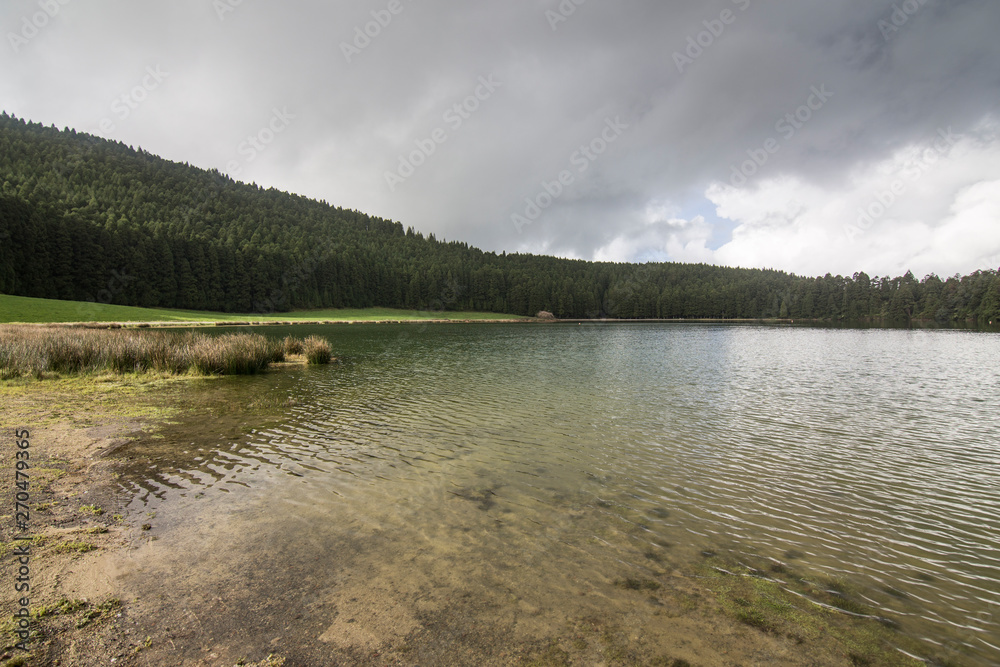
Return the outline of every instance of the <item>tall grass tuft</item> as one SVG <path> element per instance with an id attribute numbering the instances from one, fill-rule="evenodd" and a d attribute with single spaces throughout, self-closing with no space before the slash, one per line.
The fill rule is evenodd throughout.
<path id="1" fill-rule="evenodd" d="M 332 355 L 331 348 L 328 341 L 312 334 L 303 341 L 303 349 L 309 364 L 328 364 L 331 360 Z"/>
<path id="2" fill-rule="evenodd" d="M 284 338 L 283 343 L 284 353 L 287 355 L 293 355 L 302 354 L 304 350 L 303 341 L 300 339 L 295 338 L 289 335 Z"/>
<path id="3" fill-rule="evenodd" d="M 154 372 L 177 374 L 192 372 L 208 375 L 236 375 L 253 374 L 265 371 L 270 363 L 284 361 L 288 349 L 314 350 L 309 363 L 328 363 L 330 356 L 330 346 L 321 338 L 308 345 L 299 340 L 287 338 L 283 341 L 270 340 L 261 335 L 244 333 L 209 336 L 203 334 L 154 331 L 104 330 L 59 327 L 0 325 L 0 379 L 34 376 L 43 377 L 45 373 L 75 374 L 97 372 L 133 373 Z"/>
<path id="4" fill-rule="evenodd" d="M 228 334 L 216 337 L 201 337 L 194 340 L 190 346 L 191 364 L 198 373 L 209 375 L 249 375 L 264 371 L 275 357 L 277 345 L 268 341 L 264 336 L 257 334 Z"/>

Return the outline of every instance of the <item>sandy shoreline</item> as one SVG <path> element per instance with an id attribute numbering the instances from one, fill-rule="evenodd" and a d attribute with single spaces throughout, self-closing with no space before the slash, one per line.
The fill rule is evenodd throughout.
<path id="1" fill-rule="evenodd" d="M 31 638 L 29 664 L 105 664 L 140 647 L 127 628 L 123 611 L 126 605 L 113 586 L 111 574 L 97 565 L 105 554 L 125 554 L 142 535 L 127 522 L 115 480 L 117 464 L 108 455 L 148 428 L 153 420 L 167 417 L 170 411 L 155 398 L 155 392 L 171 381 L 126 379 L 97 383 L 76 379 L 40 382 L 7 382 L 2 385 L 4 403 L 2 457 L 6 468 L 14 456 L 14 429 L 27 430 L 30 440 L 29 533 L 32 537 L 30 562 Z M 0 534 L 8 551 L 14 537 L 26 534 L 15 530 L 11 519 L 5 516 Z M 12 558 L 4 558 L 0 567 L 0 580 L 10 581 L 14 575 Z M 24 657 L 24 652 L 10 648 L 6 632 L 2 659 Z M 2 612 L 6 619 L 14 612 L 13 599 L 4 595 Z"/>
<path id="2" fill-rule="evenodd" d="M 3 516 L 0 537 L 5 557 L 0 561 L 0 581 L 13 582 L 18 564 L 11 554 L 25 542 L 14 539 L 30 534 L 30 653 L 19 650 L 7 624 L 3 625 L 0 666 L 21 657 L 26 665 L 140 665 L 179 664 L 164 656 L 170 647 L 159 636 L 160 646 L 153 643 L 159 621 L 155 600 L 140 600 L 118 578 L 131 566 L 137 552 L 156 538 L 157 518 L 128 513 L 128 498 L 119 482 L 124 463 L 115 453 L 135 441 L 150 437 L 179 411 L 191 383 L 211 383 L 216 378 L 153 376 L 103 376 L 37 381 L 29 380 L 0 383 L 4 403 L 2 456 L 6 468 L 15 456 L 15 432 L 26 433 L 30 444 L 29 531 L 16 531 L 12 515 Z M 9 619 L 19 606 L 13 596 L 5 595 L 0 602 L 0 617 Z M 234 665 L 240 658 L 219 663 L 209 651 L 206 660 L 182 664 Z M 277 667 L 283 660 L 277 659 L 248 665 Z M 294 362 L 274 365 L 279 368 L 303 365 Z"/>

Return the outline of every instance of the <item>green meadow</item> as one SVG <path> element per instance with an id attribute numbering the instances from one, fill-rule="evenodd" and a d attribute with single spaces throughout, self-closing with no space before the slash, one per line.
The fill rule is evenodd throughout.
<path id="1" fill-rule="evenodd" d="M 354 309 L 329 309 L 268 314 L 242 314 L 123 306 L 97 303 L 67 301 L 0 295 L 0 323 L 135 322 L 203 323 L 212 322 L 273 322 L 423 320 L 483 320 L 526 319 L 518 316 L 493 313 L 403 310 L 384 308 Z"/>

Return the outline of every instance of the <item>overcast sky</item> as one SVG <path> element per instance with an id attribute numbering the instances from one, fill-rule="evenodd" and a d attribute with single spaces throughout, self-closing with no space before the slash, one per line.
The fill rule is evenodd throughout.
<path id="1" fill-rule="evenodd" d="M 394 220 L 427 233 L 489 249 L 617 261 L 676 261 L 777 268 L 801 274 L 960 274 L 1000 266 L 1000 4 L 995 0 L 561 0 L 494 1 L 370 0 L 347 2 L 236 0 L 4 0 L 0 7 L 0 109 L 31 120 L 87 131 L 181 161 Z"/>

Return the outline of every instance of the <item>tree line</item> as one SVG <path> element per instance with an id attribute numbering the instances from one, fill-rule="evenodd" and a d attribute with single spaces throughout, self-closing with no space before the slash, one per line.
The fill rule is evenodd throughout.
<path id="1" fill-rule="evenodd" d="M 533 255 L 486 252 L 461 242 L 440 240 L 387 220 L 274 189 L 238 182 L 220 172 L 169 161 L 122 143 L 19 119 L 0 113 L 0 294 L 142 306 L 247 313 L 298 309 L 386 307 L 433 310 L 475 310 L 530 315 L 546 309 L 561 318 L 783 318 L 863 321 L 929 319 L 944 323 L 974 319 L 1000 321 L 1000 274 L 994 269 L 943 279 L 936 276 L 871 277 L 862 272 L 849 276 L 802 277 L 780 271 L 672 263 L 637 264 L 581 261 Z"/>

